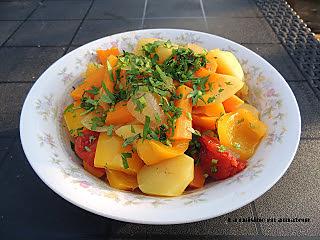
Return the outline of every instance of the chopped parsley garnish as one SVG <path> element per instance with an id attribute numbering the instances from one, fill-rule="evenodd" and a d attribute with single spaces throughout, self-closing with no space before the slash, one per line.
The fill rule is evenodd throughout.
<path id="1" fill-rule="evenodd" d="M 91 150 L 88 146 L 84 146 L 85 151 L 90 152 L 91 152 Z"/>
<path id="2" fill-rule="evenodd" d="M 213 159 L 211 161 L 211 166 L 210 170 L 212 174 L 216 173 L 218 171 L 217 166 L 218 160 L 214 159 Z"/>
<path id="3" fill-rule="evenodd" d="M 187 97 L 187 98 L 191 98 L 192 100 L 192 104 L 195 105 L 196 105 L 199 99 L 203 101 L 205 104 L 205 100 L 203 98 L 203 93 L 200 89 L 199 91 L 195 85 L 194 88 L 192 92 L 190 92 L 190 93 Z"/>
<path id="4" fill-rule="evenodd" d="M 239 143 L 235 142 L 234 144 L 233 142 L 233 147 L 238 150 L 242 149 L 241 148 L 241 145 Z"/>
<path id="5" fill-rule="evenodd" d="M 136 135 L 126 138 L 123 143 L 122 146 L 125 147 L 131 144 L 135 141 L 140 138 L 140 134 L 136 134 Z"/>
<path id="6" fill-rule="evenodd" d="M 99 88 L 98 88 L 94 86 L 92 86 L 92 89 L 86 91 L 86 92 L 91 94 L 96 95 L 99 93 Z"/>
<path id="7" fill-rule="evenodd" d="M 65 108 L 64 113 L 64 114 L 68 112 L 74 112 L 74 104 L 73 103 L 69 105 Z"/>
<path id="8" fill-rule="evenodd" d="M 206 64 L 206 59 L 204 54 L 198 54 L 194 53 L 191 49 L 182 48 L 172 49 L 172 54 L 170 58 L 169 58 L 164 62 L 163 67 L 164 72 L 170 76 L 174 79 L 179 81 L 181 83 L 185 83 L 195 78 L 194 76 L 194 72 L 198 70 L 200 67 L 204 67 Z"/>
<path id="9" fill-rule="evenodd" d="M 192 114 L 189 112 L 188 113 L 187 111 L 186 116 L 189 120 L 192 120 Z"/>
<path id="10" fill-rule="evenodd" d="M 124 169 L 128 169 L 129 167 L 128 160 L 126 159 L 131 158 L 132 158 L 132 153 L 127 152 L 125 153 L 121 153 L 121 155 L 123 166 Z"/>
<path id="11" fill-rule="evenodd" d="M 143 110 L 146 106 L 147 105 L 146 100 L 144 96 L 140 96 L 139 98 L 134 98 L 133 96 L 132 100 L 133 102 L 136 106 L 134 110 L 140 112 L 141 114 Z"/>
<path id="12" fill-rule="evenodd" d="M 107 59 L 107 70 L 109 74 L 110 78 L 111 81 L 114 82 L 114 78 L 113 74 L 112 67 L 109 61 Z"/>
<path id="13" fill-rule="evenodd" d="M 135 129 L 134 128 L 132 124 L 131 126 L 131 133 L 136 133 Z"/>
<path id="14" fill-rule="evenodd" d="M 218 151 L 221 152 L 226 152 L 227 150 L 227 148 L 223 145 L 222 144 L 218 146 Z"/>
<path id="15" fill-rule="evenodd" d="M 143 132 L 143 139 L 146 139 L 151 130 L 150 127 L 150 122 L 151 120 L 149 116 L 146 116 L 145 119 L 144 127 Z"/>
<path id="16" fill-rule="evenodd" d="M 102 94 L 102 95 L 100 99 L 103 102 L 113 105 L 116 103 L 116 99 L 114 95 L 109 91 L 104 82 L 102 82 L 102 86 L 105 92 L 105 94 Z"/>
<path id="17" fill-rule="evenodd" d="M 91 130 L 96 130 L 98 126 L 99 127 L 100 127 L 104 126 L 105 122 L 105 117 L 103 116 L 101 117 L 94 117 L 92 118 L 90 123 L 91 125 Z"/>
<path id="18" fill-rule="evenodd" d="M 242 124 L 240 123 L 244 122 L 244 118 L 243 118 L 239 120 L 238 119 L 237 124 Z"/>
<path id="19" fill-rule="evenodd" d="M 106 132 L 108 136 L 112 136 L 114 128 L 114 126 L 112 125 L 108 125 L 110 126 L 106 126 Z"/>

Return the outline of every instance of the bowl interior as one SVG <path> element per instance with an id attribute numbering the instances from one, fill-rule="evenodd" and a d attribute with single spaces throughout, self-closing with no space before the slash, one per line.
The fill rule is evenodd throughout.
<path id="1" fill-rule="evenodd" d="M 30 163 L 38 175 L 50 188 L 69 201 L 92 212 L 108 217 L 131 222 L 162 224 L 190 222 L 217 216 L 234 210 L 252 201 L 270 188 L 283 174 L 291 163 L 299 142 L 300 130 L 300 116 L 296 101 L 290 89 L 282 77 L 273 67 L 260 57 L 251 51 L 235 43 L 220 37 L 203 33 L 185 30 L 163 29 L 154 29 L 129 32 L 115 35 L 97 40 L 72 51 L 52 65 L 37 81 L 30 92 L 26 100 L 22 111 L 20 128 L 23 147 Z M 155 37 L 169 40 L 180 43 L 196 43 L 208 49 L 219 48 L 233 52 L 238 58 L 245 72 L 245 77 L 250 89 L 249 102 L 260 110 L 262 120 L 268 125 L 268 134 L 260 145 L 244 171 L 226 180 L 209 183 L 202 189 L 188 192 L 182 196 L 173 198 L 166 198 L 146 196 L 138 193 L 125 192 L 110 188 L 106 183 L 93 177 L 83 169 L 80 162 L 71 149 L 68 136 L 63 125 L 62 116 L 64 107 L 71 102 L 69 94 L 73 87 L 79 83 L 88 63 L 95 60 L 95 50 L 99 48 L 108 48 L 115 46 L 130 52 L 139 38 Z M 286 151 L 283 151 L 284 143 Z"/>

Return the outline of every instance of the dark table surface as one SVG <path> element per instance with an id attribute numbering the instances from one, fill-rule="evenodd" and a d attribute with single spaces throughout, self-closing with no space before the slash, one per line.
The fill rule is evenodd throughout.
<path id="1" fill-rule="evenodd" d="M 320 161 L 320 110 L 318 85 L 319 81 L 319 44 L 312 41 L 312 36 L 283 1 L 217 0 L 80 0 L 11 1 L 0 0 L 0 78 L 0 183 L 0 239 L 111 239 L 182 238 L 186 239 L 205 238 L 210 239 L 214 236 L 225 236 L 229 239 L 237 239 L 241 236 L 246 239 L 253 239 L 249 236 L 320 236 Z M 292 89 L 298 101 L 302 118 L 302 137 L 296 157 L 288 171 L 275 186 L 260 198 L 238 210 L 217 218 L 190 224 L 163 226 L 144 225 L 125 223 L 101 217 L 85 211 L 66 201 L 45 186 L 32 170 L 21 147 L 18 128 L 20 111 L 25 97 L 40 74 L 56 60 L 76 47 L 95 39 L 115 33 L 134 29 L 162 27 L 192 29 L 211 33 L 231 39 L 251 49 L 269 61 L 284 77 Z M 233 223 L 228 222 L 228 218 L 248 218 L 246 217 L 274 218 L 311 218 L 309 223 Z M 274 10 L 280 6 L 282 11 Z"/>

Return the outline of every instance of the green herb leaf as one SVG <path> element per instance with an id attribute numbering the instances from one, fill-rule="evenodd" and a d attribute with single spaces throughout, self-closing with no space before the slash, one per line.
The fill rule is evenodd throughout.
<path id="1" fill-rule="evenodd" d="M 186 115 L 189 120 L 192 120 L 192 114 L 189 112 L 187 112 Z"/>
<path id="2" fill-rule="evenodd" d="M 136 135 L 126 138 L 123 143 L 122 146 L 125 147 L 131 144 L 135 141 L 140 138 L 140 134 L 136 134 Z"/>
<path id="3" fill-rule="evenodd" d="M 72 112 L 70 113 L 74 112 L 74 104 L 73 103 L 69 105 L 65 108 L 64 113 L 64 114 L 68 112 Z"/>
<path id="4" fill-rule="evenodd" d="M 242 124 L 240 123 L 244 122 L 244 118 L 243 118 L 239 120 L 238 119 L 237 124 Z"/>
<path id="5" fill-rule="evenodd" d="M 111 81 L 114 82 L 115 82 L 113 74 L 112 67 L 109 61 L 107 59 L 107 68 L 110 78 Z"/>
<path id="6" fill-rule="evenodd" d="M 161 119 L 159 114 L 157 111 L 154 116 L 157 123 L 160 124 L 161 123 Z"/>
<path id="7" fill-rule="evenodd" d="M 99 88 L 98 88 L 94 86 L 92 86 L 92 89 L 88 90 L 86 90 L 86 92 L 91 94 L 96 95 L 99 93 Z"/>
<path id="8" fill-rule="evenodd" d="M 91 150 L 88 146 L 84 146 L 84 148 L 87 152 L 91 152 Z"/>
<path id="9" fill-rule="evenodd" d="M 145 120 L 143 132 L 143 139 L 146 139 L 148 134 L 149 134 L 151 129 L 150 128 L 150 122 L 151 120 L 149 116 L 145 116 Z"/>
<path id="10" fill-rule="evenodd" d="M 211 169 L 210 169 L 212 174 L 216 173 L 218 170 L 217 171 L 217 166 L 218 160 L 214 159 L 212 159 L 211 162 Z"/>
<path id="11" fill-rule="evenodd" d="M 134 128 L 132 124 L 131 126 L 131 133 L 136 133 L 135 129 Z"/>
<path id="12" fill-rule="evenodd" d="M 141 114 L 144 108 L 145 108 L 147 104 L 146 100 L 144 96 L 142 96 L 138 98 L 137 99 L 133 98 L 132 99 L 133 102 L 136 106 L 134 110 L 140 112 Z"/>
<path id="13" fill-rule="evenodd" d="M 233 147 L 238 150 L 242 149 L 241 148 L 241 145 L 239 143 L 235 142 L 234 144 L 233 142 Z"/>
<path id="14" fill-rule="evenodd" d="M 126 159 L 131 158 L 132 158 L 132 153 L 126 152 L 128 153 L 121 153 L 121 155 L 123 166 L 124 169 L 128 169 L 129 167 L 128 160 Z"/>
<path id="15" fill-rule="evenodd" d="M 219 152 L 223 152 L 227 151 L 227 149 L 224 145 L 220 145 L 219 147 L 218 145 L 218 150 Z"/>
<path id="16" fill-rule="evenodd" d="M 112 136 L 114 128 L 114 125 L 108 125 L 110 126 L 106 126 L 106 132 L 108 136 Z"/>

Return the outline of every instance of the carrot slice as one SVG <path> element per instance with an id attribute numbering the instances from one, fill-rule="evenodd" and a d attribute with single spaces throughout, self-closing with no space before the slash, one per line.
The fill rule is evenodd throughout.
<path id="1" fill-rule="evenodd" d="M 128 123 L 134 120 L 135 119 L 130 113 L 127 108 L 127 102 L 120 102 L 115 105 L 114 110 L 107 113 L 106 122 L 107 125 L 120 125 Z"/>
<path id="2" fill-rule="evenodd" d="M 193 107 L 192 114 L 201 115 L 203 115 L 211 117 L 218 117 L 224 114 L 225 112 L 224 107 L 222 103 L 213 103 L 202 106 Z"/>
<path id="3" fill-rule="evenodd" d="M 194 169 L 194 177 L 193 181 L 189 184 L 190 187 L 195 188 L 200 188 L 204 186 L 205 179 L 203 170 L 202 170 L 201 166 L 196 166 L 195 164 Z"/>
<path id="4" fill-rule="evenodd" d="M 216 129 L 216 122 L 218 118 L 219 117 L 211 117 L 203 115 L 192 115 L 192 124 L 193 124 L 195 128 L 205 130 L 212 130 Z"/>
<path id="5" fill-rule="evenodd" d="M 182 113 L 180 117 L 176 120 L 176 123 L 173 137 L 171 138 L 174 140 L 191 140 L 192 138 L 192 134 L 190 130 L 192 127 L 192 120 L 191 116 L 192 108 L 192 103 L 190 98 L 187 98 L 188 94 L 193 91 L 192 90 L 192 89 L 184 85 L 180 85 L 176 90 L 176 94 L 178 95 L 182 95 L 181 99 L 175 101 L 175 106 L 180 108 L 182 109 Z"/>
<path id="6" fill-rule="evenodd" d="M 120 55 L 120 52 L 118 48 L 112 48 L 104 50 L 100 49 L 96 50 L 97 55 L 100 62 L 104 65 L 106 65 L 106 62 L 108 58 L 110 55 L 114 55 L 116 56 Z"/>
<path id="7" fill-rule="evenodd" d="M 224 107 L 226 112 L 229 113 L 227 112 L 232 112 L 234 111 L 241 106 L 244 102 L 244 101 L 235 95 L 232 96 L 224 101 L 223 104 Z"/>

